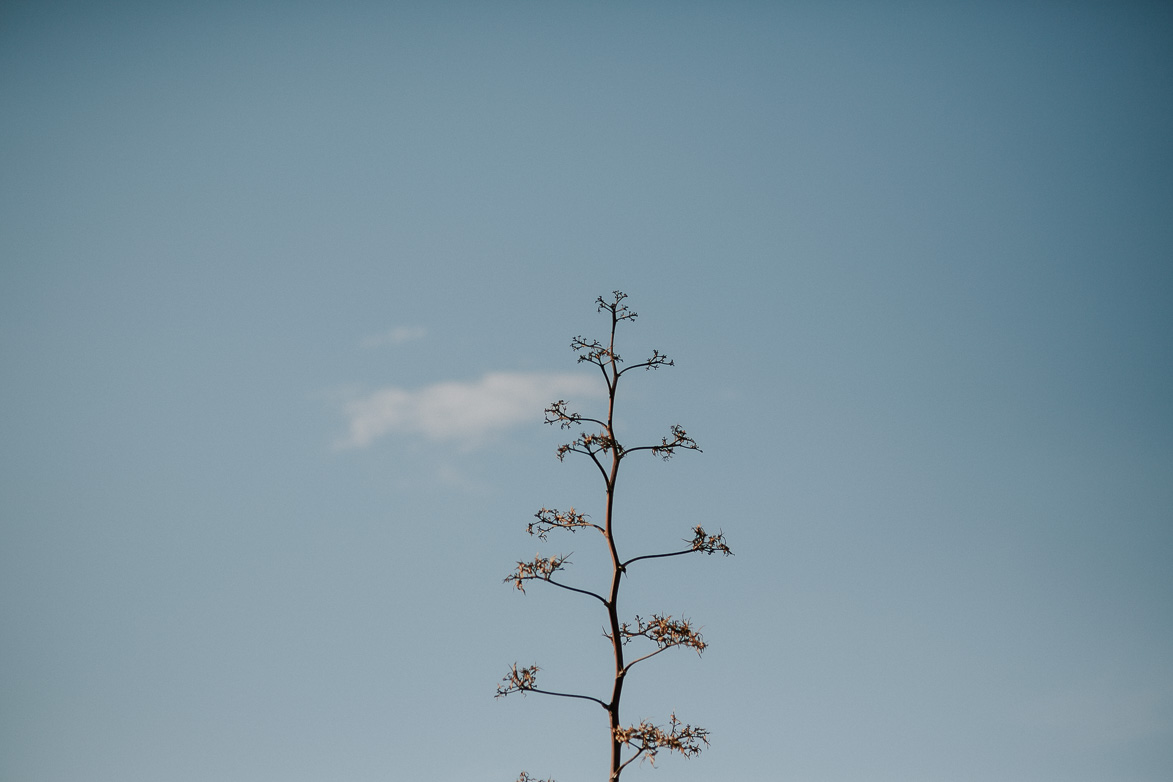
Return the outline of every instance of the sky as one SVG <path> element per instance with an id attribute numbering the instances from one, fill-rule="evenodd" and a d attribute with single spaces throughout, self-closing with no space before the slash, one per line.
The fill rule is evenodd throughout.
<path id="1" fill-rule="evenodd" d="M 708 751 L 628 768 L 624 780 L 847 782 L 1152 782 L 1173 777 L 1173 10 L 1161 3 L 1028 2 L 90 3 L 10 0 L 0 11 L 0 778 L 14 782 L 514 782 L 520 772 L 574 782 L 606 777 L 605 714 L 589 701 L 492 695 L 511 664 L 539 665 L 548 688 L 606 696 L 611 681 L 602 612 L 591 599 L 536 583 L 523 595 L 502 582 L 519 559 L 571 553 L 567 582 L 589 589 L 609 576 L 598 536 L 528 537 L 524 528 L 540 507 L 571 507 L 601 519 L 603 487 L 592 465 L 554 455 L 569 434 L 542 424 L 542 407 L 562 397 L 588 415 L 604 401 L 599 377 L 574 361 L 570 338 L 607 333 L 594 298 L 622 289 L 639 318 L 620 329 L 618 351 L 630 361 L 665 351 L 676 366 L 626 375 L 616 405 L 620 440 L 651 445 L 680 423 L 704 452 L 626 461 L 615 499 L 618 545 L 628 556 L 674 550 L 696 524 L 723 531 L 735 555 L 641 561 L 625 579 L 621 612 L 686 616 L 703 630 L 707 651 L 672 650 L 633 669 L 623 701 L 623 721 L 682 719 L 712 731 Z"/>

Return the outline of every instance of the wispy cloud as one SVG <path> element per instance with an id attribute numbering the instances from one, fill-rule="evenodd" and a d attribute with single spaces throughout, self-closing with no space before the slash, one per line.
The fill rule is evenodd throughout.
<path id="1" fill-rule="evenodd" d="M 410 327 L 396 327 L 385 333 L 367 337 L 361 343 L 364 348 L 375 348 L 387 345 L 397 345 L 420 339 L 426 336 L 427 332 L 426 328 L 418 326 Z"/>
<path id="2" fill-rule="evenodd" d="M 488 436 L 517 425 L 541 420 L 541 411 L 551 402 L 561 398 L 569 399 L 602 396 L 601 385 L 597 379 L 583 374 L 529 372 L 492 372 L 472 382 L 444 382 L 414 390 L 388 387 L 349 401 L 343 407 L 348 420 L 348 434 L 335 444 L 341 448 L 362 448 L 385 436 L 395 434 L 413 434 L 433 440 L 453 442 L 465 447 L 473 447 L 485 441 Z"/>

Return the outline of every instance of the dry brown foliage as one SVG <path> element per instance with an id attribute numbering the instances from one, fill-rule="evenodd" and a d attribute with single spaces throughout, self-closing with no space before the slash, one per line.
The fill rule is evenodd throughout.
<path id="1" fill-rule="evenodd" d="M 632 747 L 637 751 L 622 764 L 621 768 L 629 764 L 637 758 L 646 758 L 653 766 L 659 749 L 666 749 L 677 752 L 686 757 L 693 757 L 701 752 L 701 744 L 709 745 L 708 737 L 709 733 L 706 729 L 680 723 L 673 712 L 667 730 L 643 720 L 638 725 L 616 729 L 615 734 L 617 739 L 625 745 Z"/>

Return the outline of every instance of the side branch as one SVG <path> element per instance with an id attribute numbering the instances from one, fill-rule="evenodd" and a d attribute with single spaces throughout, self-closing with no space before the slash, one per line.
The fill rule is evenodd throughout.
<path id="1" fill-rule="evenodd" d="M 658 350 L 653 350 L 653 354 L 649 359 L 627 367 L 617 373 L 618 377 L 628 371 L 642 367 L 646 370 L 655 370 L 662 366 L 674 366 L 674 361 L 670 360 L 665 354 L 661 354 Z"/>
<path id="2" fill-rule="evenodd" d="M 645 755 L 654 767 L 657 752 L 662 749 L 678 752 L 688 758 L 698 755 L 702 750 L 701 744 L 709 746 L 707 729 L 680 723 L 674 712 L 670 717 L 670 724 L 668 730 L 643 721 L 638 725 L 615 729 L 614 733 L 616 740 L 635 749 L 635 754 L 620 766 L 620 771 L 641 755 Z"/>
<path id="3" fill-rule="evenodd" d="M 589 457 L 598 469 L 605 482 L 609 482 L 609 477 L 606 469 L 598 457 L 599 449 L 592 450 L 589 446 L 582 447 L 582 437 L 574 442 L 559 446 L 556 451 L 556 455 L 559 461 L 563 461 L 567 453 L 576 453 L 583 454 Z"/>
<path id="4" fill-rule="evenodd" d="M 554 580 L 552 576 L 566 564 L 570 564 L 569 555 L 562 555 L 544 558 L 539 555 L 529 562 L 518 562 L 514 572 L 505 577 L 503 583 L 511 583 L 520 591 L 525 592 L 524 582 L 534 580 L 541 580 L 566 590 L 590 596 L 607 605 L 606 599 L 595 592 L 570 586 Z"/>
<path id="5" fill-rule="evenodd" d="M 585 514 L 577 513 L 573 507 L 564 512 L 543 507 L 540 511 L 534 514 L 538 521 L 528 523 L 527 528 L 528 534 L 535 535 L 544 541 L 549 532 L 555 529 L 566 529 L 573 533 L 580 528 L 591 527 L 602 533 L 606 532 L 602 527 L 586 520 L 590 518 Z"/>
<path id="6" fill-rule="evenodd" d="M 549 581 L 552 575 L 569 562 L 569 555 L 561 555 L 545 558 L 539 555 L 529 562 L 517 561 L 516 570 L 505 578 L 504 583 L 512 582 L 519 591 L 525 592 L 524 582 L 537 579 Z"/>
<path id="7" fill-rule="evenodd" d="M 651 618 L 646 620 L 637 615 L 633 623 L 623 623 L 619 630 L 621 643 L 625 645 L 635 638 L 642 637 L 655 643 L 659 651 L 678 646 L 685 646 L 695 649 L 699 655 L 707 648 L 707 644 L 699 632 L 694 630 L 689 619 L 673 620 L 671 616 L 664 616 L 653 614 Z"/>
<path id="8" fill-rule="evenodd" d="M 671 439 L 664 437 L 660 445 L 633 447 L 624 451 L 624 455 L 641 450 L 650 450 L 654 455 L 659 456 L 667 461 L 674 455 L 677 449 L 701 451 L 694 439 L 688 435 L 680 425 L 672 425 L 671 430 Z"/>
<path id="9" fill-rule="evenodd" d="M 598 600 L 606 606 L 608 602 L 606 598 L 592 591 L 584 589 L 573 587 L 551 579 L 545 579 L 551 584 L 569 591 L 590 596 Z"/>
<path id="10" fill-rule="evenodd" d="M 552 696 L 588 700 L 597 703 L 606 710 L 607 704 L 595 697 L 578 694 L 564 693 L 543 690 L 535 687 L 536 681 L 536 675 L 540 668 L 536 665 L 520 668 L 514 663 L 510 670 L 497 687 L 496 698 L 504 697 L 515 692 L 526 693 L 530 692 Z"/>
<path id="11" fill-rule="evenodd" d="M 570 443 L 559 446 L 556 452 L 560 462 L 564 457 L 567 452 L 583 453 L 594 458 L 600 453 L 608 453 L 614 450 L 622 451 L 615 440 L 604 431 L 597 434 L 583 432 Z"/>
<path id="12" fill-rule="evenodd" d="M 597 419 L 584 416 L 568 410 L 566 400 L 559 400 L 552 403 L 544 410 L 546 424 L 557 424 L 563 429 L 568 429 L 574 425 L 585 421 L 593 423 L 605 428 L 605 423 Z"/>
<path id="13" fill-rule="evenodd" d="M 691 547 L 680 551 L 658 554 L 637 556 L 622 563 L 621 567 L 624 568 L 637 561 L 649 559 L 670 557 L 693 553 L 704 553 L 710 555 L 719 552 L 727 556 L 734 555 L 726 543 L 722 531 L 715 535 L 709 535 L 701 525 L 694 528 L 694 536 L 691 542 Z"/>
<path id="14" fill-rule="evenodd" d="M 577 362 L 582 363 L 591 363 L 605 369 L 609 362 L 622 363 L 622 358 L 609 347 L 596 340 L 587 340 L 581 336 L 575 336 L 571 342 L 571 347 L 578 355 Z"/>

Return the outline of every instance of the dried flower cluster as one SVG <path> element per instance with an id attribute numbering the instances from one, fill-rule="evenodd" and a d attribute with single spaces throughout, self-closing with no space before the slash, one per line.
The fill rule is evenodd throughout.
<path id="1" fill-rule="evenodd" d="M 732 555 L 732 552 L 725 542 L 723 534 L 719 532 L 717 535 L 708 535 L 702 526 L 699 525 L 694 528 L 694 537 L 691 542 L 693 551 L 702 552 L 710 555 L 717 552 L 721 552 L 726 556 Z"/>
<path id="2" fill-rule="evenodd" d="M 505 583 L 513 582 L 517 590 L 525 592 L 524 582 L 529 580 L 538 579 L 549 581 L 553 574 L 569 562 L 569 555 L 562 555 L 544 558 L 539 555 L 529 562 L 518 561 L 516 571 L 504 579 Z"/>
<path id="3" fill-rule="evenodd" d="M 646 620 L 637 615 L 632 623 L 623 622 L 620 627 L 620 642 L 625 645 L 635 638 L 642 637 L 654 642 L 660 650 L 676 646 L 685 646 L 695 649 L 699 655 L 707 646 L 699 632 L 693 630 L 688 620 L 673 620 L 671 616 L 663 616 L 654 613 L 651 618 Z"/>
<path id="4" fill-rule="evenodd" d="M 537 665 L 520 668 L 514 662 L 509 673 L 502 679 L 502 683 L 498 685 L 496 697 L 502 697 L 513 692 L 520 692 L 535 691 L 536 675 L 540 669 Z"/>
<path id="5" fill-rule="evenodd" d="M 654 765 L 656 756 L 660 748 L 678 752 L 686 757 L 693 757 L 702 751 L 701 743 L 708 747 L 709 730 L 680 723 L 674 712 L 670 717 L 669 729 L 665 730 L 646 721 L 641 721 L 638 725 L 615 729 L 616 739 L 623 744 L 635 748 L 637 752 L 622 765 L 626 766 L 637 758 L 643 756 Z"/>

